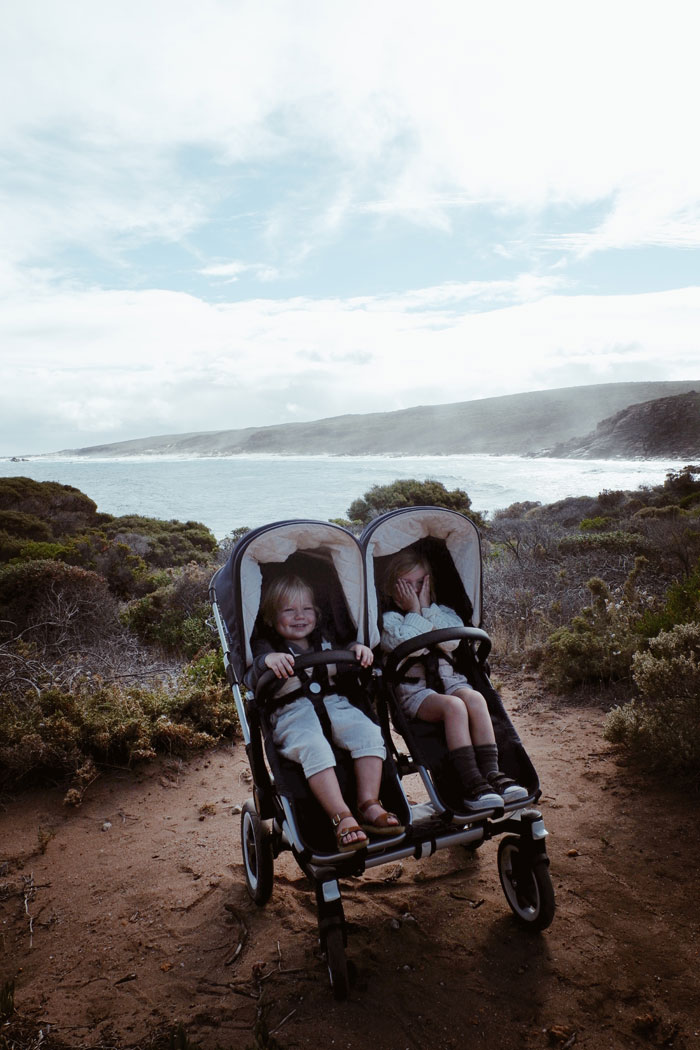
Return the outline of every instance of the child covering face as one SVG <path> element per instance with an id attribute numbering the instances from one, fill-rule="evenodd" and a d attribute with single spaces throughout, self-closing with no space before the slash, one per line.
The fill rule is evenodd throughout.
<path id="1" fill-rule="evenodd" d="M 247 681 L 253 687 L 264 670 L 272 670 L 282 684 L 277 691 L 278 701 L 288 697 L 288 702 L 276 707 L 269 717 L 274 742 L 282 756 L 301 764 L 311 790 L 333 823 L 339 852 L 352 851 L 366 846 L 369 834 L 392 836 L 404 833 L 396 815 L 386 811 L 379 801 L 382 766 L 386 752 L 380 728 L 345 697 L 332 690 L 335 668 L 328 666 L 328 689 L 322 699 L 331 723 L 333 740 L 336 745 L 349 751 L 353 759 L 357 788 L 358 809 L 363 820 L 359 826 L 343 797 L 335 770 L 335 757 L 331 745 L 324 734 L 313 704 L 304 692 L 305 672 L 295 673 L 295 657 L 307 652 L 333 648 L 317 629 L 319 614 L 311 587 L 299 575 L 279 576 L 265 589 L 261 606 L 262 619 L 271 630 L 272 642 L 262 641 L 256 645 L 255 659 Z M 374 662 L 372 650 L 355 640 L 349 646 L 361 666 L 368 667 Z"/>
<path id="2" fill-rule="evenodd" d="M 505 802 L 510 803 L 529 797 L 527 790 L 500 771 L 494 731 L 485 698 L 470 686 L 468 681 L 452 664 L 448 655 L 458 647 L 460 639 L 440 643 L 440 657 L 438 662 L 439 690 L 428 684 L 426 667 L 420 660 L 411 667 L 411 672 L 397 688 L 397 699 L 407 718 L 443 723 L 450 760 L 462 787 L 465 811 L 473 814 L 501 808 Z M 383 616 L 381 642 L 383 650 L 390 652 L 403 642 L 422 634 L 451 627 L 463 627 L 464 623 L 455 611 L 448 606 L 436 604 L 429 563 L 414 550 L 406 548 L 393 556 L 386 564 L 383 577 L 383 589 L 391 607 Z"/>

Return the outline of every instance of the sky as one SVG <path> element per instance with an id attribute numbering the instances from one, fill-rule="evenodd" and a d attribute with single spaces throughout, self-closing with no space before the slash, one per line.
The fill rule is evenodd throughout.
<path id="1" fill-rule="evenodd" d="M 699 9 L 694 0 L 657 2 L 410 0 L 197 0 L 4 0 L 0 40 L 0 393 L 0 456 L 39 453 L 160 434 L 243 428 L 592 383 L 700 378 L 700 137 L 697 133 Z"/>

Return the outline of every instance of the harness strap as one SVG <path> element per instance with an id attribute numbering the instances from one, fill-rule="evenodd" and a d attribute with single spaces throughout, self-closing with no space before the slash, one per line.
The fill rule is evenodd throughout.
<path id="1" fill-rule="evenodd" d="M 439 670 L 439 660 L 444 659 L 454 669 L 457 665 L 450 655 L 431 647 L 426 654 L 414 656 L 404 662 L 403 667 L 409 670 L 418 664 L 424 665 L 426 685 L 435 692 L 440 693 L 444 691 L 444 683 Z M 408 677 L 404 681 L 412 681 Z M 413 678 L 414 682 L 420 680 Z"/>

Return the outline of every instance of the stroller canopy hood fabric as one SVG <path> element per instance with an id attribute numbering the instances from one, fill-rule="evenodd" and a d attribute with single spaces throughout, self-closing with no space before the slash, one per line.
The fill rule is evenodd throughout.
<path id="1" fill-rule="evenodd" d="M 364 641 L 366 620 L 364 566 L 363 553 L 356 538 L 345 529 L 327 522 L 308 520 L 295 520 L 275 523 L 257 529 L 243 537 L 234 548 L 227 562 L 214 577 L 211 587 L 223 616 L 232 641 L 231 657 L 237 677 L 241 678 L 246 668 L 252 661 L 250 641 L 260 606 L 264 565 L 285 563 L 295 553 L 304 553 L 328 561 L 333 567 L 359 640 Z"/>
<path id="2" fill-rule="evenodd" d="M 389 512 L 369 523 L 362 533 L 361 542 L 366 552 L 366 565 L 368 592 L 368 613 L 370 628 L 379 621 L 373 560 L 391 555 L 423 539 L 430 537 L 444 541 L 473 610 L 471 626 L 480 626 L 482 610 L 481 559 L 480 535 L 472 520 L 455 511 L 437 507 L 412 507 Z M 377 638 L 371 644 L 376 644 Z"/>

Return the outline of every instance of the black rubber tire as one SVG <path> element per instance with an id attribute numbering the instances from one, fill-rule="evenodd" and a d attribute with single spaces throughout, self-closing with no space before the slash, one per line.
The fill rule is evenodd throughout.
<path id="1" fill-rule="evenodd" d="M 533 931 L 543 930 L 551 924 L 555 911 L 555 898 L 553 885 L 550 877 L 546 855 L 538 853 L 533 862 L 526 861 L 523 855 L 520 837 L 514 835 L 506 836 L 500 841 L 498 851 L 498 868 L 501 885 L 509 905 L 520 922 Z"/>
<path id="2" fill-rule="evenodd" d="M 349 975 L 342 930 L 340 926 L 333 926 L 327 931 L 325 943 L 325 951 L 330 981 L 334 999 L 338 1001 L 343 1001 L 347 999 L 349 992 Z"/>
<path id="3" fill-rule="evenodd" d="M 249 798 L 243 805 L 241 815 L 241 843 L 246 885 L 249 895 L 258 906 L 264 906 L 269 900 L 272 894 L 274 878 L 274 863 L 271 834 L 257 813 L 254 802 Z"/>

